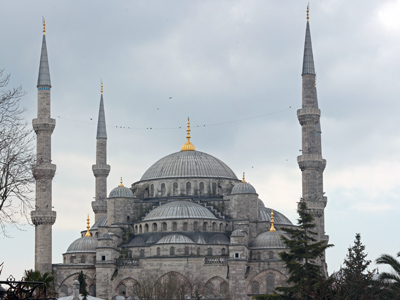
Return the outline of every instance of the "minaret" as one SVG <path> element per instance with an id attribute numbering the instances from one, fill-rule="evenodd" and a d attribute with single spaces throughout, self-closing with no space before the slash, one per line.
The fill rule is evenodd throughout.
<path id="1" fill-rule="evenodd" d="M 55 126 L 55 119 L 50 118 L 50 93 L 51 85 L 47 51 L 45 33 L 45 22 L 43 19 L 43 36 L 40 63 L 37 87 L 38 89 L 38 103 L 37 118 L 33 120 L 33 127 L 37 137 L 37 150 L 36 163 L 33 168 L 33 175 L 36 181 L 36 199 L 35 210 L 31 212 L 31 216 L 32 222 L 35 226 L 35 269 L 43 273 L 52 271 L 52 226 L 55 222 L 56 218 L 56 212 L 52 210 L 52 180 L 55 174 L 56 169 L 56 165 L 51 163 L 51 136 Z"/>
<path id="2" fill-rule="evenodd" d="M 92 166 L 93 173 L 96 179 L 96 184 L 95 201 L 92 202 L 92 207 L 95 214 L 95 222 L 99 220 L 103 216 L 107 215 L 107 178 L 110 171 L 110 167 L 107 163 L 107 136 L 106 129 L 105 114 L 103 100 L 103 83 L 101 83 L 101 95 L 96 139 L 97 140 L 96 147 L 96 164 Z"/>
<path id="3" fill-rule="evenodd" d="M 318 234 L 318 239 L 328 241 L 328 236 L 325 235 L 324 218 L 324 210 L 327 203 L 327 199 L 324 195 L 323 188 L 323 174 L 326 164 L 326 160 L 322 158 L 321 141 L 320 116 L 320 111 L 318 104 L 316 89 L 316 75 L 314 65 L 309 22 L 309 9 L 307 6 L 307 19 L 302 76 L 302 108 L 297 111 L 298 118 L 302 128 L 302 155 L 298 156 L 298 163 L 302 173 L 302 198 L 307 204 L 315 219 L 316 227 Z"/>

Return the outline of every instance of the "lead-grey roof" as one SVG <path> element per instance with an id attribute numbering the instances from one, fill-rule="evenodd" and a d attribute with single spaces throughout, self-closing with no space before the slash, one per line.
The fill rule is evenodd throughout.
<path id="1" fill-rule="evenodd" d="M 188 201 L 174 201 L 165 204 L 152 210 L 144 219 L 144 221 L 158 220 L 169 219 L 218 219 L 206 208 L 196 203 Z"/>
<path id="2" fill-rule="evenodd" d="M 49 67 L 47 51 L 46 40 L 45 35 L 43 35 L 42 45 L 39 70 L 38 78 L 37 87 L 47 87 L 51 88 L 51 84 Z"/>
<path id="3" fill-rule="evenodd" d="M 315 69 L 314 64 L 312 47 L 310 29 L 309 22 L 307 22 L 306 29 L 305 42 L 304 51 L 303 66 L 303 70 L 302 74 L 314 74 L 315 76 Z"/>
<path id="4" fill-rule="evenodd" d="M 132 198 L 134 197 L 133 193 L 129 188 L 122 186 L 118 186 L 112 190 L 109 195 L 109 198 Z"/>
<path id="5" fill-rule="evenodd" d="M 161 238 L 156 244 L 194 244 L 194 243 L 189 237 L 179 234 L 171 234 Z"/>
<path id="6" fill-rule="evenodd" d="M 257 194 L 255 189 L 250 183 L 244 182 L 240 182 L 236 184 L 235 185 L 231 191 L 231 195 L 236 194 Z"/>
<path id="7" fill-rule="evenodd" d="M 91 252 L 96 252 L 97 243 L 97 239 L 93 237 L 92 236 L 88 237 L 85 236 L 78 239 L 71 243 L 67 250 L 67 253 L 72 253 Z"/>
<path id="8" fill-rule="evenodd" d="M 209 244 L 215 244 L 224 245 L 228 245 L 230 242 L 229 238 L 227 237 L 223 234 L 219 233 L 212 236 L 209 241 Z"/>
<path id="9" fill-rule="evenodd" d="M 253 248 L 286 248 L 286 247 L 281 238 L 283 234 L 283 232 L 279 231 L 268 231 L 263 233 L 262 233 L 256 237 L 256 239 L 251 242 L 250 247 Z"/>
<path id="10" fill-rule="evenodd" d="M 93 225 L 90 229 L 91 230 L 97 230 L 99 226 L 107 226 L 107 215 L 103 215 L 105 216 L 100 217 Z"/>
<path id="11" fill-rule="evenodd" d="M 263 202 L 259 198 L 259 221 L 266 221 L 270 222 L 271 221 L 270 216 L 271 212 L 271 208 L 267 208 L 265 207 Z M 288 218 L 278 211 L 277 212 L 274 208 L 273 213 L 274 211 L 274 218 L 275 224 L 281 225 L 293 225 L 291 221 Z"/>
<path id="12" fill-rule="evenodd" d="M 169 155 L 159 160 L 150 167 L 144 174 L 141 179 L 141 181 L 148 180 L 166 178 L 189 178 L 194 177 L 217 178 L 237 179 L 237 178 L 233 171 L 224 163 L 220 160 L 206 153 L 198 151 L 181 151 Z"/>
<path id="13" fill-rule="evenodd" d="M 101 138 L 107 138 L 106 127 L 105 115 L 103 99 L 103 95 L 101 94 L 100 104 L 99 111 L 98 119 L 97 134 L 96 138 L 98 139 Z"/>

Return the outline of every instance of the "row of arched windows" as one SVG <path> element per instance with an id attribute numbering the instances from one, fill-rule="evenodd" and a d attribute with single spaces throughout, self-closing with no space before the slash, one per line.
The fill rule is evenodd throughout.
<path id="1" fill-rule="evenodd" d="M 144 233 L 162 231 L 162 232 L 171 231 L 201 231 L 208 232 L 206 231 L 215 232 L 224 232 L 227 228 L 227 223 L 224 228 L 224 223 L 211 222 L 213 223 L 205 222 L 201 223 L 195 220 L 193 223 L 184 222 L 179 224 L 179 229 L 177 222 L 173 222 L 168 226 L 168 222 L 162 222 L 161 224 L 157 223 L 152 223 L 150 232 L 150 226 L 148 223 L 137 225 L 135 225 L 135 234 L 140 234 Z"/>
<path id="2" fill-rule="evenodd" d="M 69 263 L 89 263 L 90 258 L 85 255 L 78 256 L 72 255 L 69 258 Z M 91 263 L 95 264 L 96 262 L 96 256 L 93 256 L 91 257 L 92 261 Z M 68 257 L 64 256 L 64 263 L 67 263 L 67 258 Z"/>
<path id="3" fill-rule="evenodd" d="M 190 253 L 190 248 L 189 246 L 185 246 L 184 251 L 184 255 L 195 255 L 200 256 L 201 254 L 202 256 L 200 247 L 197 247 L 196 249 L 196 253 Z M 176 248 L 173 246 L 172 245 L 169 249 L 169 255 L 171 256 L 175 256 L 176 254 Z M 207 250 L 206 255 L 209 256 L 213 256 L 213 248 L 209 247 Z M 145 257 L 145 253 L 144 249 L 140 249 L 139 254 L 140 257 Z M 161 248 L 159 247 L 157 247 L 156 252 L 156 256 L 161 256 Z M 221 256 L 225 256 L 227 253 L 225 248 L 222 248 L 220 254 Z"/>
<path id="4" fill-rule="evenodd" d="M 185 195 L 192 195 L 194 194 L 191 182 L 186 182 L 184 191 Z M 181 194 L 178 182 L 174 182 L 172 186 L 172 194 L 173 196 L 177 196 Z M 213 182 L 211 186 L 211 195 L 216 195 L 221 192 L 219 187 L 218 189 L 217 187 L 217 183 Z M 198 191 L 198 195 L 203 195 L 207 194 L 205 190 L 205 186 L 204 182 L 200 182 L 199 185 Z M 161 194 L 161 198 L 167 196 L 166 188 L 166 184 L 162 183 L 160 187 Z M 154 184 L 151 184 L 149 190 L 149 197 L 156 197 Z"/>

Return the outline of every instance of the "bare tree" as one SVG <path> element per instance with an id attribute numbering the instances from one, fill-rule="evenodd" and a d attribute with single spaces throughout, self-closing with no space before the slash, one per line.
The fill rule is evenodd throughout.
<path id="1" fill-rule="evenodd" d="M 0 70 L 0 224 L 1 234 L 6 235 L 6 225 L 17 227 L 22 216 L 28 219 L 28 213 L 32 208 L 32 195 L 34 179 L 32 173 L 32 168 L 34 161 L 33 147 L 32 143 L 33 137 L 33 130 L 29 129 L 26 120 L 22 117 L 25 110 L 19 106 L 20 97 L 25 94 L 21 87 L 6 89 L 10 78 L 9 74 L 5 75 L 4 70 Z"/>

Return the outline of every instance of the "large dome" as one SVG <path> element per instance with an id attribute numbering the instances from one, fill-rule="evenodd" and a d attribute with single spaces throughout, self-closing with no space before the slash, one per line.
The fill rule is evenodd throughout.
<path id="1" fill-rule="evenodd" d="M 221 178 L 238 180 L 233 171 L 224 163 L 220 160 L 208 154 L 198 151 L 181 151 L 169 155 L 159 160 L 150 167 L 144 174 L 141 179 L 141 181 L 165 178 L 185 178 L 189 177 L 208 178 Z"/>
<path id="2" fill-rule="evenodd" d="M 67 253 L 71 253 L 90 252 L 96 252 L 97 242 L 98 244 L 97 239 L 91 236 L 86 236 L 78 239 L 71 243 L 67 250 Z"/>
<path id="3" fill-rule="evenodd" d="M 175 202 L 170 202 L 154 209 L 144 218 L 144 221 L 156 220 L 171 219 L 180 219 L 184 218 L 189 219 L 217 219 L 208 209 L 196 203 L 191 202 L 187 201 L 173 201 Z"/>

